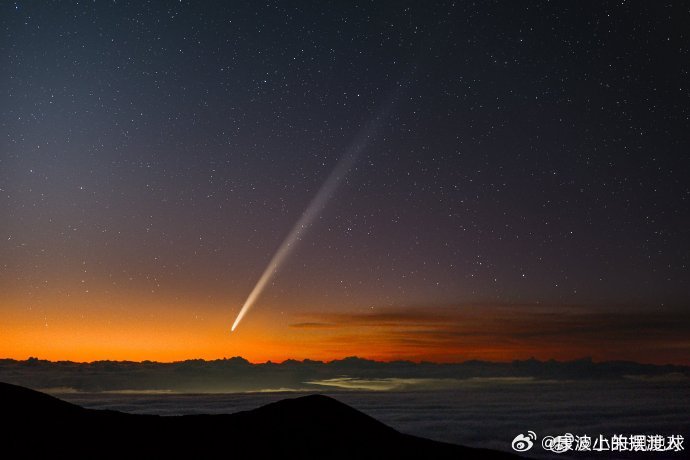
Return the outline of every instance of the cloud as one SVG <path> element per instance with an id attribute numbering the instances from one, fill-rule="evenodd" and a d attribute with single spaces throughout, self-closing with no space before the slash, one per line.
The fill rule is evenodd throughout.
<path id="1" fill-rule="evenodd" d="M 685 374 L 678 372 L 672 372 L 667 374 L 655 375 L 624 375 L 623 377 L 630 380 L 646 382 L 658 382 L 665 383 L 670 382 L 677 383 L 686 382 L 690 381 L 690 375 Z"/>
<path id="2" fill-rule="evenodd" d="M 630 362 L 595 362 L 589 359 L 569 361 L 550 361 L 527 360 L 507 362 L 470 361 L 461 363 L 417 363 L 406 361 L 382 362 L 351 357 L 330 362 L 302 361 L 289 360 L 282 363 L 252 364 L 238 358 L 209 361 L 198 360 L 169 363 L 96 362 L 92 363 L 53 362 L 38 360 L 17 361 L 13 360 L 0 360 L 0 381 L 41 389 L 51 389 L 53 393 L 78 392 L 108 394 L 122 394 L 137 393 L 152 395 L 164 393 L 228 393 L 305 390 L 313 391 L 319 388 L 357 389 L 388 391 L 395 390 L 431 390 L 465 388 L 474 386 L 527 384 L 584 380 L 601 381 L 674 382 L 681 382 L 690 378 L 690 367 L 649 365 Z"/>
<path id="3" fill-rule="evenodd" d="M 302 322 L 298 323 L 290 324 L 290 327 L 294 328 L 303 329 L 326 329 L 339 327 L 335 324 L 319 322 Z"/>
<path id="4" fill-rule="evenodd" d="M 309 381 L 308 384 L 341 389 L 375 391 L 434 391 L 458 389 L 473 386 L 526 384 L 538 382 L 534 377 L 473 377 L 464 379 L 448 378 L 397 378 L 363 379 L 341 377 L 322 380 Z"/>
<path id="5" fill-rule="evenodd" d="M 501 360 L 512 357 L 529 357 L 571 359 L 580 356 L 593 356 L 599 359 L 611 359 L 690 364 L 690 312 L 682 308 L 665 309 L 630 306 L 604 307 L 600 306 L 518 305 L 467 305 L 432 307 L 393 307 L 357 314 L 309 313 L 302 315 L 304 321 L 291 325 L 314 334 L 320 344 L 344 350 L 369 344 L 376 357 L 394 359 L 396 355 L 443 361 L 467 359 L 488 359 Z M 375 350 L 386 350 L 376 356 Z"/>
<path id="6" fill-rule="evenodd" d="M 320 386 L 316 391 L 330 395 L 405 433 L 466 445 L 507 449 L 514 436 L 527 430 L 534 430 L 540 437 L 568 433 L 594 436 L 621 433 L 682 434 L 688 439 L 687 403 L 689 395 L 688 386 L 682 383 L 652 383 L 622 380 L 613 385 L 604 385 L 587 381 L 547 382 L 537 379 L 523 383 L 487 378 L 491 383 L 465 383 L 461 390 L 435 391 L 351 391 L 336 387 Z M 72 394 L 63 398 L 86 407 L 163 415 L 231 413 L 251 409 L 291 396 L 280 393 L 252 393 L 231 395 L 151 395 L 144 397 L 116 394 Z"/>

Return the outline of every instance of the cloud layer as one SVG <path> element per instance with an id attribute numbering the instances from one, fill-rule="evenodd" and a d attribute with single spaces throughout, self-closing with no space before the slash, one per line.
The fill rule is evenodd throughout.
<path id="1" fill-rule="evenodd" d="M 404 361 L 380 362 L 353 357 L 329 362 L 288 360 L 282 363 L 253 364 L 240 357 L 212 361 L 192 360 L 171 363 L 98 361 L 93 363 L 51 362 L 33 358 L 26 361 L 0 360 L 0 380 L 37 389 L 49 389 L 55 392 L 133 392 L 144 393 L 169 392 L 192 393 L 222 393 L 283 390 L 300 391 L 311 391 L 327 389 L 405 390 L 440 390 L 464 388 L 474 385 L 545 383 L 555 381 L 592 381 L 685 382 L 690 380 L 690 367 L 671 365 L 662 366 L 629 362 L 595 362 L 590 359 L 570 361 L 539 361 L 534 359 L 508 362 L 469 361 L 455 364 Z"/>
<path id="2" fill-rule="evenodd" d="M 396 356 L 404 356 L 422 360 L 449 361 L 472 359 L 504 360 L 533 357 L 541 359 L 572 359 L 583 356 L 591 356 L 599 360 L 630 360 L 642 362 L 690 364 L 690 311 L 682 308 L 653 309 L 629 306 L 605 307 L 598 306 L 528 305 L 473 305 L 438 307 L 406 307 L 379 309 L 357 314 L 305 314 L 290 327 L 301 331 L 305 340 L 333 350 L 342 349 L 362 348 L 368 344 L 375 357 L 377 350 L 386 350 L 383 359 L 392 359 Z"/>

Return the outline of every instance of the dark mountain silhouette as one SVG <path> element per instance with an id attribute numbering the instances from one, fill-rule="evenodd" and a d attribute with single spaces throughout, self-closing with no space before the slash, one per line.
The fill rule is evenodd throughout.
<path id="1" fill-rule="evenodd" d="M 447 444 L 403 434 L 346 405 L 326 396 L 314 395 L 280 401 L 249 411 L 226 415 L 161 416 L 127 414 L 114 411 L 85 409 L 39 392 L 0 382 L 0 423 L 3 427 L 4 448 L 22 458 L 57 454 L 71 457 L 134 456 L 149 454 L 159 458 L 165 455 L 179 455 L 197 458 L 216 457 L 266 458 L 270 456 L 289 455 L 298 458 L 396 458 L 515 459 L 520 458 L 511 454 Z"/>

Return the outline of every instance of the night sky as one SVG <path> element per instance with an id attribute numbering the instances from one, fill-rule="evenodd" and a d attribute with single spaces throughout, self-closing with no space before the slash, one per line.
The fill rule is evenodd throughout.
<path id="1" fill-rule="evenodd" d="M 370 2 L 85 2 L 0 2 L 0 124 L 0 357 L 88 360 L 217 358 L 241 355 L 253 361 L 312 358 L 328 360 L 353 355 L 377 359 L 437 360 L 595 357 L 690 364 L 690 155 L 690 6 L 681 2 Z M 238 328 L 232 335 L 229 328 L 271 257 L 343 155 L 373 122 L 368 141 L 350 172 Z"/>

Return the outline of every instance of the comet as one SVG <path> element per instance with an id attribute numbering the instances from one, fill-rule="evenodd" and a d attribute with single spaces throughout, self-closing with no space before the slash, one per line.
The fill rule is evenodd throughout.
<path id="1" fill-rule="evenodd" d="M 318 216 L 334 193 L 353 167 L 358 158 L 368 145 L 378 128 L 382 119 L 389 110 L 394 99 L 392 98 L 382 111 L 369 122 L 360 132 L 338 162 L 298 220 L 287 235 L 269 262 L 258 281 L 244 303 L 230 331 L 234 332 L 242 320 L 255 303 L 269 282 L 277 272 L 281 266 L 294 250 L 296 246 Z"/>

